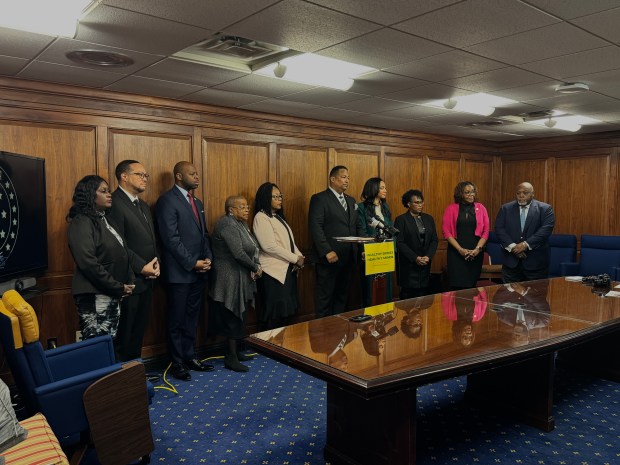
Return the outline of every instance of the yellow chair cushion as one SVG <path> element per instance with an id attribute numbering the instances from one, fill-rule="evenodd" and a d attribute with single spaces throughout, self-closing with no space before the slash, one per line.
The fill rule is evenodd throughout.
<path id="1" fill-rule="evenodd" d="M 30 465 L 34 464 L 57 465 L 69 465 L 68 459 L 61 448 L 58 441 L 51 428 L 42 414 L 39 413 L 19 423 L 20 425 L 28 431 L 28 437 L 23 441 L 2 453 L 6 461 L 6 465 Z"/>
<path id="2" fill-rule="evenodd" d="M 8 311 L 2 301 L 0 299 L 0 313 L 7 317 L 10 321 L 13 335 L 13 342 L 15 349 L 20 349 L 23 347 L 23 343 L 19 323 L 19 319 L 13 313 Z"/>
<path id="3" fill-rule="evenodd" d="M 14 290 L 10 290 L 3 293 L 2 300 L 6 309 L 18 317 L 20 325 L 23 341 L 26 343 L 34 342 L 39 340 L 39 329 L 37 317 L 32 306 L 28 304 L 18 292 Z"/>

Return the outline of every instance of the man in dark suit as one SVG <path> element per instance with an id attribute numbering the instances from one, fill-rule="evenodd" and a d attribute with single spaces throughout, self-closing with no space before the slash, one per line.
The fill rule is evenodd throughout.
<path id="1" fill-rule="evenodd" d="M 191 376 L 188 370 L 203 371 L 211 371 L 215 367 L 203 363 L 196 357 L 194 345 L 199 314 L 202 307 L 203 297 L 208 271 L 211 267 L 212 253 L 204 215 L 203 203 L 192 195 L 199 184 L 198 170 L 190 163 L 185 161 L 176 164 L 173 172 L 176 186 L 159 197 L 156 207 L 156 216 L 162 249 L 163 272 L 168 286 L 168 314 L 167 325 L 169 352 L 172 364 L 171 369 L 172 376 L 181 380 L 190 380 Z"/>
<path id="2" fill-rule="evenodd" d="M 504 252 L 504 259 L 502 269 L 503 279 L 505 283 L 548 278 L 550 252 L 548 243 L 549 237 L 552 233 L 555 221 L 553 209 L 550 205 L 534 199 L 534 188 L 529 182 L 523 182 L 517 187 L 516 200 L 502 205 L 498 213 L 495 223 L 495 230 Z"/>
<path id="3" fill-rule="evenodd" d="M 127 247 L 144 260 L 148 262 L 158 258 L 154 227 L 150 210 L 147 204 L 138 197 L 146 188 L 148 176 L 144 167 L 137 160 L 124 160 L 117 165 L 115 172 L 119 187 L 112 193 L 112 206 L 108 213 L 119 233 L 125 239 Z M 149 311 L 151 306 L 153 287 L 153 278 L 137 274 L 132 295 L 125 298 L 121 301 L 121 314 L 115 342 L 117 361 L 125 361 L 140 358 L 144 333 L 148 322 Z"/>
<path id="4" fill-rule="evenodd" d="M 356 261 L 357 244 L 337 241 L 334 237 L 358 236 L 364 235 L 357 222 L 357 206 L 354 199 L 350 196 L 345 194 L 349 184 L 349 175 L 347 167 L 338 165 L 334 167 L 329 173 L 329 188 L 322 192 L 315 194 L 311 197 L 309 209 L 309 223 L 310 233 L 313 240 L 313 247 L 309 259 L 314 263 L 316 279 L 315 288 L 315 313 L 317 318 L 344 312 L 346 305 L 352 266 Z"/>

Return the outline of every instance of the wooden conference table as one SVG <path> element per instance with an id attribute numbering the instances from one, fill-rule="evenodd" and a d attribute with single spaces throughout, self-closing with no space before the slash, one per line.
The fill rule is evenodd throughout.
<path id="1" fill-rule="evenodd" d="M 249 344 L 272 357 L 327 382 L 327 435 L 324 453 L 326 460 L 333 464 L 388 465 L 414 464 L 416 443 L 416 387 L 456 376 L 467 375 L 466 398 L 482 408 L 513 415 L 522 421 L 546 431 L 554 429 L 552 409 L 553 378 L 556 355 L 563 361 L 602 370 L 607 377 L 618 378 L 620 344 L 616 341 L 620 328 L 620 298 L 601 297 L 593 288 L 560 278 L 502 285 L 434 295 L 396 302 L 392 306 L 372 307 L 255 334 L 246 339 Z M 348 318 L 366 313 L 373 315 L 369 321 L 355 323 Z"/>

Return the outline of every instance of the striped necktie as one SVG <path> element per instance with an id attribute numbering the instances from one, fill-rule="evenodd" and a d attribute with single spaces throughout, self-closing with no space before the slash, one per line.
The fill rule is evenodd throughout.
<path id="1" fill-rule="evenodd" d="M 345 211 L 347 211 L 347 204 L 345 198 L 343 194 L 340 194 L 339 198 L 342 205 Z"/>
<path id="2" fill-rule="evenodd" d="M 520 220 L 521 232 L 522 230 L 523 232 L 526 219 L 526 206 L 521 206 L 520 209 Z"/>

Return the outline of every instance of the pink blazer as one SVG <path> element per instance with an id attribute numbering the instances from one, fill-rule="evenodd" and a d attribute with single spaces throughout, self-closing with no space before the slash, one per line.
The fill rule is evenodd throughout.
<path id="1" fill-rule="evenodd" d="M 451 203 L 446 209 L 443 216 L 442 226 L 442 230 L 444 238 L 452 237 L 457 238 L 456 231 L 456 225 L 459 209 L 459 203 Z M 490 225 L 488 214 L 486 209 L 483 204 L 474 201 L 474 206 L 477 225 L 475 231 L 476 236 L 488 239 L 489 235 Z"/>

